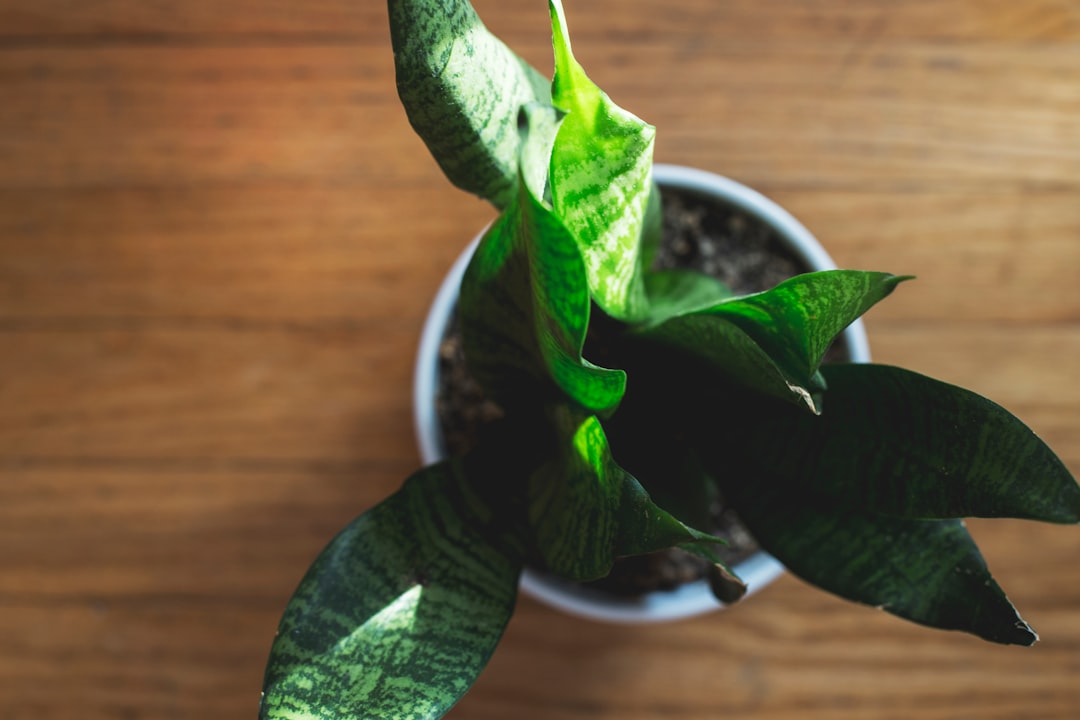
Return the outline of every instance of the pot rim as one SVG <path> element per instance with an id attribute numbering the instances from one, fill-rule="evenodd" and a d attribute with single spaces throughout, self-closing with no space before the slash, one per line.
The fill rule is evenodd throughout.
<path id="1" fill-rule="evenodd" d="M 525 568 L 519 586 L 522 592 L 550 606 L 575 616 L 609 622 L 642 624 L 687 618 L 726 607 L 714 597 L 705 579 L 685 584 L 672 591 L 656 591 L 637 597 L 618 597 Z M 706 171 L 677 165 L 655 164 L 654 176 L 659 184 L 687 192 L 714 198 L 741 209 L 773 227 L 782 242 L 813 271 L 836 269 L 836 264 L 817 240 L 794 216 L 764 195 L 734 180 Z M 443 334 L 456 300 L 463 275 L 485 228 L 476 237 L 455 261 L 439 288 L 423 327 L 414 372 L 413 406 L 415 431 L 422 461 L 426 465 L 442 459 L 445 455 L 434 399 L 438 390 L 438 354 Z M 762 550 L 732 568 L 746 582 L 749 596 L 780 576 L 785 568 L 777 560 Z M 850 353 L 850 362 L 870 362 L 870 350 L 863 322 L 860 318 L 843 331 Z"/>

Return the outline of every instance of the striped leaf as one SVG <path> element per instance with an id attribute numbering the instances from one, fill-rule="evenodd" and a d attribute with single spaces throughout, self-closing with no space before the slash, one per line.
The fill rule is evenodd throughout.
<path id="1" fill-rule="evenodd" d="M 789 403 L 793 399 L 804 402 L 814 410 L 818 406 L 813 395 L 823 388 L 822 383 L 815 383 L 809 388 L 800 386 L 789 380 L 773 358 L 746 332 L 726 318 L 704 314 L 690 314 L 672 318 L 658 325 L 637 331 L 636 336 L 650 344 L 663 346 L 669 353 L 669 358 L 673 374 L 698 373 L 702 363 L 711 371 L 719 372 L 726 380 Z"/>
<path id="2" fill-rule="evenodd" d="M 555 58 L 555 72 L 552 88 L 552 102 L 567 113 L 555 143 L 551 159 L 551 189 L 554 208 L 576 240 L 584 258 L 589 288 L 596 303 L 608 314 L 620 320 L 636 320 L 646 315 L 647 301 L 643 279 L 644 256 L 642 236 L 652 189 L 652 157 L 655 129 L 618 106 L 590 80 L 572 54 L 564 13 L 560 0 L 550 0 Z M 657 221 L 652 219 L 650 227 L 657 228 Z"/>
<path id="3" fill-rule="evenodd" d="M 717 398 L 724 398 L 726 415 L 740 421 L 703 417 L 685 426 L 732 504 L 758 540 L 795 574 L 826 590 L 929 626 L 966 631 L 992 641 L 1028 645 L 1037 640 L 993 579 L 959 517 L 976 515 L 1021 517 L 1056 522 L 1080 522 L 1080 488 L 1052 452 L 1018 420 L 997 405 L 970 392 L 899 369 L 872 365 L 823 366 L 829 402 L 822 416 L 812 416 L 785 403 L 765 402 L 752 394 L 708 384 Z"/>
<path id="4" fill-rule="evenodd" d="M 613 454 L 619 458 L 619 464 L 638 480 L 655 503 L 692 528 L 712 528 L 715 523 L 714 511 L 717 503 L 721 501 L 716 480 L 702 463 L 697 449 L 688 441 L 687 434 L 677 423 L 670 420 L 669 409 L 662 403 L 649 402 L 639 391 L 648 377 L 635 373 L 634 391 L 628 393 L 626 400 L 607 424 Z M 734 603 L 746 593 L 747 587 L 720 559 L 710 543 L 684 543 L 678 543 L 682 549 L 698 555 L 712 564 L 709 577 L 711 587 L 718 600 L 726 604 Z"/>
<path id="5" fill-rule="evenodd" d="M 642 554 L 677 545 L 697 546 L 701 544 L 721 541 L 687 526 L 653 503 L 636 479 L 619 466 L 612 457 L 603 428 L 595 416 L 581 417 L 566 407 L 555 411 L 555 425 L 561 442 L 553 457 L 534 474 L 530 481 L 529 519 L 535 533 L 535 545 L 548 569 L 564 577 L 584 581 L 605 577 L 617 557 Z M 744 592 L 745 588 L 730 571 L 724 568 L 727 574 Z"/>
<path id="6" fill-rule="evenodd" d="M 395 495 L 353 521 L 322 552 L 289 602 L 272 649 L 266 673 L 260 716 L 263 720 L 352 720 L 356 718 L 439 718 L 466 692 L 490 657 L 512 613 L 521 563 L 515 545 L 493 528 L 494 517 L 467 492 L 454 467 L 442 463 L 415 474 Z"/>
<path id="7" fill-rule="evenodd" d="M 818 370 L 822 357 L 835 338 L 852 322 L 893 291 L 898 284 L 909 278 L 874 272 L 835 270 L 798 275 L 762 293 L 728 299 L 708 307 L 693 307 L 700 299 L 687 290 L 681 297 L 669 291 L 667 304 L 656 304 L 647 324 L 637 331 L 641 338 L 679 349 L 708 363 L 746 386 L 775 397 L 806 405 L 815 413 L 820 412 L 819 395 L 825 388 Z"/>
<path id="8" fill-rule="evenodd" d="M 733 445 L 752 449 L 769 472 L 789 479 L 791 485 L 812 488 L 833 498 L 834 504 L 870 512 L 908 518 L 1013 517 L 1061 523 L 1080 523 L 1080 487 L 1060 459 L 1022 422 L 999 405 L 972 392 L 903 369 L 874 365 L 841 365 L 822 368 L 829 386 L 827 410 L 818 418 L 777 406 L 758 413 L 750 425 L 731 431 Z"/>
<path id="9" fill-rule="evenodd" d="M 501 209 L 513 199 L 518 179 L 518 144 L 517 121 L 520 108 L 527 103 L 551 104 L 549 82 L 487 30 L 467 0 L 388 0 L 398 93 L 411 123 L 451 182 L 488 200 Z"/>
<path id="10" fill-rule="evenodd" d="M 623 371 L 599 368 L 581 357 L 591 310 L 585 269 L 578 247 L 555 213 L 537 197 L 537 182 L 525 177 L 514 200 L 482 240 L 468 268 L 462 286 L 459 309 L 471 369 L 495 398 L 510 406 L 523 394 L 534 396 L 551 383 L 586 411 L 608 414 L 618 405 L 626 385 Z M 556 124 L 551 118 L 552 109 L 529 106 L 524 112 L 522 158 L 547 157 Z"/>
<path id="11" fill-rule="evenodd" d="M 702 463 L 699 452 L 682 426 L 682 422 L 695 422 L 686 413 L 678 420 L 671 417 L 675 404 L 669 394 L 672 388 L 663 371 L 651 372 L 639 364 L 627 368 L 633 383 L 618 411 L 603 424 L 613 453 L 620 465 L 638 480 L 655 502 L 683 522 L 697 528 L 709 528 L 714 521 L 713 510 L 720 498 L 716 480 Z"/>
<path id="12" fill-rule="evenodd" d="M 725 301 L 704 312 L 729 320 L 748 334 L 772 357 L 790 380 L 807 388 L 825 353 L 836 337 L 849 325 L 892 292 L 898 284 L 912 278 L 885 273 L 848 270 L 831 270 L 802 274 L 791 278 L 764 292 Z"/>
<path id="13" fill-rule="evenodd" d="M 920 521 L 839 509 L 827 499 L 785 484 L 759 477 L 755 483 L 732 482 L 724 490 L 757 540 L 794 574 L 823 589 L 853 601 L 867 604 L 912 621 L 937 628 L 965 631 L 996 643 L 1031 645 L 1039 638 L 1020 617 L 992 576 L 973 541 L 960 520 Z"/>

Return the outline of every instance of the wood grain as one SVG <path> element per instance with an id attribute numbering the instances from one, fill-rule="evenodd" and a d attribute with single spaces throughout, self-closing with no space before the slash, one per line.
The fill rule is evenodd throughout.
<path id="1" fill-rule="evenodd" d="M 388 312 L 391 302 L 412 319 L 422 314 L 440 277 L 470 237 L 494 216 L 488 205 L 445 188 L 431 191 L 360 180 L 341 184 L 250 183 L 229 187 L 50 189 L 0 191 L 0 234 L 5 240 L 5 261 L 0 267 L 0 323 L 76 316 L 104 318 L 226 317 L 247 320 L 347 323 L 365 314 L 376 319 Z M 929 322 L 947 317 L 967 322 L 1056 323 L 1075 321 L 1080 303 L 1080 208 L 1075 191 L 902 193 L 804 190 L 781 190 L 769 193 L 811 228 L 841 265 L 919 275 L 871 317 L 897 312 Z M 408 220 L 402 235 L 375 230 L 396 223 L 420 202 L 429 210 Z"/>
<path id="2" fill-rule="evenodd" d="M 281 609 L 310 560 L 343 524 L 393 490 L 416 465 L 409 399 L 412 355 L 426 308 L 445 269 L 492 214 L 488 206 L 449 187 L 411 131 L 396 99 L 384 4 L 351 0 L 0 2 L 0 717 L 21 720 L 254 717 L 264 661 Z M 620 102 L 659 127 L 658 160 L 693 164 L 749 182 L 781 202 L 822 238 L 841 265 L 919 275 L 868 317 L 875 357 L 987 393 L 1025 420 L 1080 472 L 1080 283 L 1080 7 L 1073 1 L 843 0 L 567 2 L 576 51 L 592 76 Z M 1034 649 L 1001 648 L 951 633 L 934 632 L 837 600 L 788 577 L 726 613 L 661 627 L 613 628 L 566 618 L 524 599 L 488 671 L 452 715 L 458 718 L 659 718 L 1072 720 L 1080 715 L 1080 534 L 1072 527 L 974 520 L 971 525 L 994 572 L 1043 639 Z M 482 0 L 476 3 L 487 23 L 539 67 L 551 67 L 543 4 Z"/>
<path id="3" fill-rule="evenodd" d="M 878 41 L 856 46 L 844 42 L 794 43 L 776 39 L 718 41 L 709 36 L 690 38 L 656 33 L 633 41 L 604 38 L 579 52 L 597 80 L 618 101 L 635 98 L 636 113 L 662 128 L 657 147 L 659 160 L 697 163 L 764 186 L 908 190 L 1069 188 L 1080 173 L 1080 51 L 1074 42 L 1039 45 Z M 6 49 L 1 74 L 8 96 L 0 109 L 0 157 L 8 164 L 0 188 L 140 185 L 167 186 L 211 183 L 348 181 L 379 175 L 385 183 L 410 183 L 433 177 L 420 143 L 407 131 L 394 93 L 389 43 L 378 41 L 281 48 L 270 42 L 238 47 L 153 45 Z M 694 99 L 674 106 L 672 96 Z M 743 126 L 737 135 L 722 129 Z"/>
<path id="4" fill-rule="evenodd" d="M 1066 41 L 1080 39 L 1080 9 L 1069 0 L 1028 0 L 1021 5 L 1007 0 L 954 0 L 947 5 L 931 0 L 905 0 L 900 7 L 885 7 L 875 0 L 775 0 L 764 5 L 756 0 L 731 0 L 720 5 L 690 0 L 671 0 L 662 6 L 640 2 L 628 3 L 626 12 L 614 13 L 602 3 L 577 3 L 567 7 L 576 37 L 589 38 L 629 33 L 629 41 L 646 29 L 676 35 L 705 31 L 718 38 L 781 38 L 792 40 L 848 39 L 871 30 L 876 35 L 893 39 Z M 380 3 L 359 3 L 348 0 L 309 0 L 301 4 L 287 0 L 235 0 L 225 3 L 208 0 L 190 0 L 181 4 L 100 0 L 92 5 L 73 4 L 64 0 L 39 0 L 32 4 L 7 3 L 0 8 L 0 37 L 23 38 L 40 43 L 42 38 L 108 38 L 109 42 L 138 41 L 140 33 L 158 38 L 231 36 L 241 38 L 274 33 L 284 37 L 316 34 L 326 36 L 361 35 L 383 38 L 385 11 Z M 475 5 L 488 25 L 507 37 L 536 33 L 547 12 L 543 5 L 476 0 Z"/>

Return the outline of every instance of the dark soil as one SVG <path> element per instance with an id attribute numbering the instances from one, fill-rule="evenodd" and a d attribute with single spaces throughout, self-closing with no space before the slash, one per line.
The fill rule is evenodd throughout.
<path id="1" fill-rule="evenodd" d="M 679 191 L 663 190 L 663 242 L 653 267 L 657 269 L 693 269 L 719 278 L 740 295 L 765 290 L 808 268 L 778 240 L 771 228 L 746 213 Z M 436 403 L 448 454 L 464 453 L 482 425 L 501 416 L 501 409 L 486 399 L 478 383 L 469 375 L 456 322 L 452 321 L 440 349 L 440 387 Z M 708 576 L 708 562 L 675 548 L 661 552 L 619 560 L 609 576 L 590 585 L 621 595 L 637 595 L 656 590 L 667 590 Z M 710 510 L 715 524 L 709 531 L 728 540 L 729 544 L 716 549 L 728 565 L 744 560 L 760 548 L 734 513 L 719 499 Z M 844 356 L 844 349 L 833 348 L 829 360 Z"/>
<path id="2" fill-rule="evenodd" d="M 443 437 L 444 448 L 448 456 L 464 455 L 471 447 L 482 426 L 504 416 L 499 406 L 486 398 L 483 389 L 468 370 L 456 315 L 454 313 L 439 348 L 439 386 L 436 398 L 436 408 Z"/>
<path id="3" fill-rule="evenodd" d="M 771 228 L 746 213 L 707 202 L 691 194 L 663 190 L 663 239 L 654 265 L 654 269 L 689 269 L 713 276 L 727 284 L 736 294 L 745 294 L 767 290 L 786 279 L 806 270 L 795 256 L 781 243 Z"/>

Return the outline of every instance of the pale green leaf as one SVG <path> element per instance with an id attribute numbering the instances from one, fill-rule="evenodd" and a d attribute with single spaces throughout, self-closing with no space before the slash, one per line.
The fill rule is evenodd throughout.
<path id="1" fill-rule="evenodd" d="M 515 195 L 518 178 L 518 116 L 520 108 L 527 103 L 551 104 L 549 82 L 487 30 L 467 0 L 389 0 L 388 6 L 399 96 L 411 123 L 451 182 L 492 202 L 497 208 L 504 208 Z"/>
<path id="2" fill-rule="evenodd" d="M 581 357 L 592 307 L 584 267 L 577 244 L 552 210 L 535 195 L 535 182 L 521 182 L 517 197 L 483 239 L 465 275 L 459 306 L 470 366 L 496 399 L 511 404 L 524 393 L 544 395 L 543 385 L 548 379 L 572 400 L 590 412 L 610 413 L 617 405 L 625 389 L 625 373 L 598 367 Z M 558 124 L 550 120 L 552 109 L 526 106 L 522 157 L 535 158 L 550 150 L 550 134 Z"/>
<path id="3" fill-rule="evenodd" d="M 652 157 L 655 129 L 618 106 L 590 80 L 572 54 L 561 0 L 550 0 L 555 56 L 555 73 L 552 86 L 552 102 L 567 113 L 555 143 L 551 159 L 551 186 L 554 209 L 576 240 L 584 258 L 589 287 L 594 300 L 608 314 L 623 321 L 644 317 L 648 304 L 643 279 L 645 256 L 641 241 L 652 188 Z"/>

